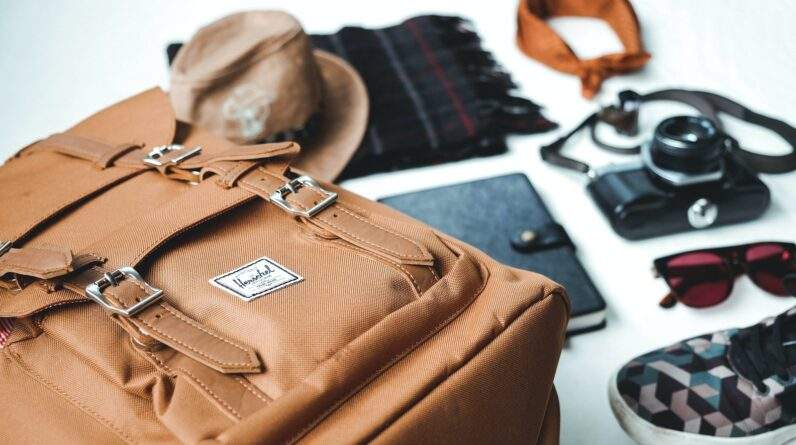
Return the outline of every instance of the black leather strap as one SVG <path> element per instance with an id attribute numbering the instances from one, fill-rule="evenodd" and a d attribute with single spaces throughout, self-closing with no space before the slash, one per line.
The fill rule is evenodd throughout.
<path id="1" fill-rule="evenodd" d="M 562 148 L 569 138 L 587 126 L 593 128 L 598 120 L 598 113 L 593 113 L 568 133 L 558 139 L 550 144 L 541 147 L 540 152 L 542 159 L 549 163 L 573 170 L 588 174 L 591 168 L 588 164 L 563 155 L 561 153 Z"/>
<path id="2" fill-rule="evenodd" d="M 639 132 L 639 110 L 642 103 L 659 100 L 664 100 L 681 102 L 691 106 L 716 124 L 718 129 L 722 128 L 718 115 L 710 101 L 700 95 L 688 90 L 676 89 L 667 89 L 647 94 L 643 96 L 631 90 L 625 90 L 619 93 L 619 106 L 613 105 L 601 109 L 598 113 L 599 121 L 590 127 L 590 135 L 593 142 L 601 148 L 619 154 L 639 154 L 642 146 L 619 147 L 604 142 L 598 138 L 596 130 L 597 123 L 601 122 L 610 125 L 620 134 L 627 136 L 637 136 Z"/>
<path id="3" fill-rule="evenodd" d="M 692 93 L 698 93 L 711 102 L 715 110 L 732 116 L 749 123 L 768 129 L 782 137 L 791 147 L 791 152 L 787 154 L 776 156 L 760 154 L 746 150 L 738 145 L 735 150 L 738 156 L 746 162 L 748 166 L 761 173 L 786 173 L 796 170 L 796 128 L 779 119 L 763 115 L 747 108 L 739 103 L 727 98 L 713 93 L 695 91 Z M 721 128 L 721 122 L 718 127 Z"/>
<path id="4" fill-rule="evenodd" d="M 640 146 L 618 147 L 601 141 L 597 136 L 596 127 L 599 122 L 611 125 L 618 133 L 630 136 L 638 135 L 638 112 L 642 103 L 659 100 L 677 101 L 691 106 L 716 124 L 719 129 L 723 129 L 719 114 L 725 113 L 744 121 L 770 130 L 782 137 L 792 148 L 790 153 L 783 155 L 764 155 L 746 150 L 732 138 L 734 155 L 758 173 L 786 173 L 796 170 L 796 128 L 778 119 L 755 112 L 732 100 L 714 93 L 693 90 L 675 89 L 666 89 L 642 95 L 630 90 L 621 91 L 618 104 L 606 107 L 590 115 L 571 131 L 552 143 L 541 148 L 542 159 L 553 164 L 588 174 L 591 170 L 589 165 L 561 154 L 564 145 L 568 139 L 585 127 L 589 127 L 592 140 L 599 147 L 619 154 L 634 154 L 640 151 Z"/>
<path id="5" fill-rule="evenodd" d="M 525 230 L 512 234 L 511 241 L 512 247 L 519 252 L 528 253 L 560 247 L 564 246 L 568 246 L 574 249 L 574 245 L 566 231 L 560 224 L 554 223 L 550 223 L 542 226 Z"/>

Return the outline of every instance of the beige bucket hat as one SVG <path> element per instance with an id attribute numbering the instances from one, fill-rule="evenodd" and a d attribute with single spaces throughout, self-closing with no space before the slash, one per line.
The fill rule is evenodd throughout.
<path id="1" fill-rule="evenodd" d="M 276 11 L 249 11 L 227 16 L 200 29 L 178 52 L 171 69 L 171 101 L 178 119 L 201 126 L 218 135 L 240 144 L 291 138 L 296 130 L 307 129 L 299 140 L 303 151 L 293 165 L 317 178 L 332 181 L 339 175 L 359 145 L 366 129 L 368 117 L 368 96 L 363 82 L 352 66 L 338 57 L 323 51 L 312 49 L 310 40 L 297 20 L 287 13 Z"/>

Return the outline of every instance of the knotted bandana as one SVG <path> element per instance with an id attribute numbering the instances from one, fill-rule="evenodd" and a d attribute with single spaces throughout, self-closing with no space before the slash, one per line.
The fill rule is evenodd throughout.
<path id="1" fill-rule="evenodd" d="M 638 22 L 631 5 L 627 0 L 521 0 L 518 9 L 518 21 L 517 44 L 525 54 L 557 70 L 579 76 L 581 80 L 583 96 L 590 99 L 597 93 L 604 79 L 613 75 L 638 70 L 649 60 L 650 56 L 642 47 Z M 608 54 L 593 59 L 581 60 L 551 27 L 544 20 L 556 16 L 592 17 L 602 19 L 611 26 L 625 48 L 625 52 Z"/>

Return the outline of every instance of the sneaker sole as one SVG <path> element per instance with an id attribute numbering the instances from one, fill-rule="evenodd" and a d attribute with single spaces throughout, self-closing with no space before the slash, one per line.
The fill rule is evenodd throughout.
<path id="1" fill-rule="evenodd" d="M 642 418 L 635 413 L 620 395 L 617 384 L 617 372 L 612 375 L 608 386 L 609 400 L 611 408 L 622 429 L 635 441 L 642 445 L 680 445 L 685 444 L 712 445 L 782 445 L 792 443 L 796 438 L 796 424 L 780 428 L 776 430 L 748 437 L 716 437 L 678 431 L 659 427 Z"/>

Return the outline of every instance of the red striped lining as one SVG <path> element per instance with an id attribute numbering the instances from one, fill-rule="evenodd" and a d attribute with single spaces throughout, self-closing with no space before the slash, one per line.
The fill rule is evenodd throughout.
<path id="1" fill-rule="evenodd" d="M 4 347 L 7 341 L 10 336 L 13 329 L 13 318 L 0 318 L 0 348 Z"/>

